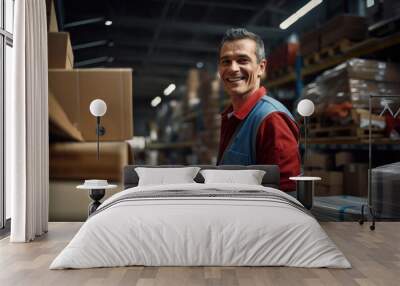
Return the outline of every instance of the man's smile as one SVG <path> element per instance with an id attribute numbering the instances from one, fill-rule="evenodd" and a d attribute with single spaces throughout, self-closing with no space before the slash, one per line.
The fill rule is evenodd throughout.
<path id="1" fill-rule="evenodd" d="M 244 76 L 233 76 L 225 78 L 226 81 L 230 83 L 236 83 L 246 79 L 246 77 Z"/>

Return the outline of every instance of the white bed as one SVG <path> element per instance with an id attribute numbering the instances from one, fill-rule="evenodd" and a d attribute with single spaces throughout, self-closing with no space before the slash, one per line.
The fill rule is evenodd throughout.
<path id="1" fill-rule="evenodd" d="M 130 188 L 111 197 L 103 203 L 95 214 L 87 220 L 73 239 L 51 264 L 50 269 L 107 267 L 135 265 L 158 266 L 276 266 L 350 268 L 350 263 L 327 235 L 313 216 L 307 213 L 294 198 L 276 189 L 262 186 L 231 184 L 206 184 L 192 183 L 151 186 L 141 186 Z M 192 196 L 195 192 L 198 196 Z"/>

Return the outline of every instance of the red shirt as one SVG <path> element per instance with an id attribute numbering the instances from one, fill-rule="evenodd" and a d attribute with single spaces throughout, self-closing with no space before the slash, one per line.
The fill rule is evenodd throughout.
<path id="1" fill-rule="evenodd" d="M 295 191 L 295 182 L 288 180 L 292 176 L 298 176 L 300 173 L 300 167 L 301 161 L 298 147 L 299 129 L 296 123 L 284 113 L 280 112 L 273 112 L 267 116 L 261 124 L 258 131 L 256 141 L 256 152 L 257 164 L 267 165 L 270 164 L 278 165 L 280 169 L 280 188 L 284 191 Z M 232 104 L 221 114 L 222 118 L 220 140 L 218 160 L 219 161 L 225 149 L 226 149 L 235 130 L 242 120 L 245 120 L 249 113 L 257 103 L 260 98 L 266 94 L 266 89 L 261 87 L 253 93 L 241 107 L 230 116 L 233 110 Z"/>

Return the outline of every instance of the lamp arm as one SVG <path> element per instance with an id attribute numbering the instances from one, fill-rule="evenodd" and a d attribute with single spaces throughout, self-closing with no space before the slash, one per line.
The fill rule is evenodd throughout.
<path id="1" fill-rule="evenodd" d="M 303 164 L 304 168 L 303 172 L 305 176 L 306 170 L 306 165 L 308 152 L 307 151 L 307 136 L 308 138 L 307 129 L 307 116 L 304 116 L 304 129 L 305 133 L 304 138 L 304 157 L 303 161 L 304 160 Z"/>
<path id="2" fill-rule="evenodd" d="M 97 160 L 99 160 L 99 141 L 100 131 L 99 133 L 100 125 L 100 118 L 98 115 L 96 118 L 97 125 L 96 123 L 96 127 L 97 143 Z"/>
<path id="3" fill-rule="evenodd" d="M 97 160 L 99 160 L 99 137 L 104 135 L 106 131 L 104 127 L 102 126 L 101 125 L 101 118 L 102 117 L 98 116 L 96 118 L 96 127 L 97 143 Z"/>

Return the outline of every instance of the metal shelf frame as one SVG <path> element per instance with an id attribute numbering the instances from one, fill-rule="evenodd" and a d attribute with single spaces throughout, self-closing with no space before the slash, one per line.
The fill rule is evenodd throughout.
<path id="1" fill-rule="evenodd" d="M 349 59 L 356 57 L 360 57 L 365 56 L 372 53 L 378 52 L 397 45 L 400 45 L 400 33 L 396 33 L 382 38 L 370 38 L 364 41 L 354 45 L 348 50 L 343 54 L 337 55 L 326 59 L 317 64 L 302 68 L 301 75 L 302 79 L 307 76 L 316 74 L 330 68 L 342 63 Z M 292 83 L 294 84 L 296 80 L 296 72 L 291 70 L 288 74 L 274 80 L 268 81 L 265 81 L 269 89 L 276 88 Z"/>

